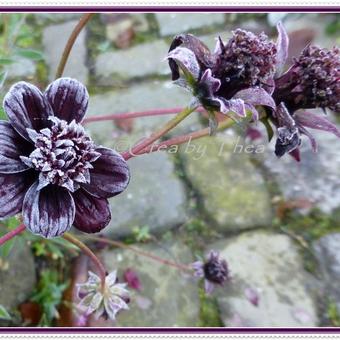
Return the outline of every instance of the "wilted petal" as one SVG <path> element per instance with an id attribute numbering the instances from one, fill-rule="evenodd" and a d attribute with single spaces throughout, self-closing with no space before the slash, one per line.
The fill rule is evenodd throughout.
<path id="1" fill-rule="evenodd" d="M 239 116 L 242 117 L 246 117 L 245 103 L 244 102 L 242 99 L 232 99 L 228 100 L 222 100 L 221 106 L 220 107 L 221 113 L 228 114 L 230 111 L 235 113 Z"/>
<path id="2" fill-rule="evenodd" d="M 94 169 L 90 170 L 90 184 L 83 184 L 83 188 L 91 194 L 100 198 L 107 198 L 112 197 L 124 191 L 128 184 L 130 179 L 130 172 L 127 164 L 120 154 L 113 150 L 104 147 L 100 147 L 95 150 L 103 155 L 92 164 Z"/>
<path id="3" fill-rule="evenodd" d="M 138 274 L 133 270 L 129 268 L 129 269 L 126 270 L 123 275 L 125 280 L 129 286 L 130 287 L 136 290 L 140 291 L 142 288 L 142 287 Z"/>
<path id="4" fill-rule="evenodd" d="M 299 111 L 294 114 L 294 118 L 296 122 L 299 126 L 302 126 L 310 128 L 324 131 L 333 133 L 335 135 L 340 138 L 340 132 L 336 125 L 331 122 L 324 117 L 310 112 L 304 111 Z"/>
<path id="5" fill-rule="evenodd" d="M 211 69 L 207 69 L 203 74 L 200 80 L 200 83 L 202 83 L 206 84 L 209 89 L 212 93 L 216 93 L 219 89 L 221 85 L 221 81 L 218 79 L 212 76 L 212 72 Z"/>
<path id="6" fill-rule="evenodd" d="M 276 156 L 281 157 L 286 153 L 288 153 L 292 151 L 297 148 L 300 144 L 301 143 L 301 139 L 297 127 L 291 128 L 286 127 L 284 126 L 285 127 L 280 127 L 277 129 L 278 137 L 275 146 L 275 152 Z"/>
<path id="7" fill-rule="evenodd" d="M 212 293 L 215 287 L 215 284 L 211 282 L 208 280 L 204 280 L 204 289 L 206 294 L 209 295 Z"/>
<path id="8" fill-rule="evenodd" d="M 277 28 L 278 32 L 278 36 L 276 44 L 277 49 L 276 64 L 276 76 L 280 76 L 282 73 L 284 69 L 284 67 L 288 57 L 288 52 L 289 38 L 287 33 L 282 23 L 278 21 Z"/>
<path id="9" fill-rule="evenodd" d="M 0 121 L 0 173 L 16 173 L 24 171 L 28 169 L 27 165 L 21 161 L 20 156 L 29 153 L 29 149 L 30 145 L 15 131 L 9 122 L 4 121 Z"/>
<path id="10" fill-rule="evenodd" d="M 241 99 L 246 103 L 253 105 L 262 105 L 267 106 L 273 109 L 274 110 L 276 106 L 276 105 L 272 97 L 267 91 L 262 88 L 258 87 L 253 87 L 255 88 L 250 88 L 242 90 L 236 93 L 236 95 L 232 98 L 237 98 Z"/>
<path id="11" fill-rule="evenodd" d="M 19 173 L 21 174 L 0 174 L 0 219 L 8 218 L 15 215 L 20 212 L 21 212 L 24 198 L 27 190 L 30 184 L 28 175 Z"/>
<path id="12" fill-rule="evenodd" d="M 301 126 L 299 128 L 300 133 L 304 134 L 305 135 L 309 138 L 313 152 L 317 152 L 317 145 L 316 141 L 314 137 L 308 130 Z"/>
<path id="13" fill-rule="evenodd" d="M 48 117 L 54 114 L 50 106 L 38 88 L 26 82 L 20 82 L 15 84 L 14 84 L 4 98 L 4 109 L 12 125 L 19 134 L 27 140 L 30 140 L 26 129 L 28 128 L 38 130 L 42 129 L 48 125 Z"/>
<path id="14" fill-rule="evenodd" d="M 192 51 L 187 48 L 183 47 L 177 47 L 177 48 L 169 52 L 167 58 L 173 60 L 174 60 L 184 73 L 186 77 L 190 77 L 190 76 L 194 78 L 194 80 L 198 80 L 200 72 L 200 67 L 197 60 L 195 55 Z"/>
<path id="15" fill-rule="evenodd" d="M 37 180 L 29 189 L 26 194 L 23 204 L 23 220 L 26 226 L 32 233 L 40 235 L 46 238 L 56 237 L 61 235 L 65 232 L 70 229 L 74 220 L 75 212 L 75 206 L 74 201 L 70 193 L 66 189 L 56 186 L 50 185 L 37 192 L 38 182 Z"/>
<path id="16" fill-rule="evenodd" d="M 59 118 L 68 122 L 69 123 L 74 119 L 77 123 L 81 122 L 86 112 L 88 105 L 89 96 L 86 87 L 81 83 L 75 79 L 67 78 L 59 78 L 50 84 L 46 90 L 45 95 L 50 104 L 51 105 L 55 115 Z"/>
<path id="17" fill-rule="evenodd" d="M 211 54 L 209 48 L 198 38 L 191 34 L 182 34 L 176 36 L 172 42 L 169 51 L 170 52 L 180 46 L 188 49 L 192 51 L 199 63 L 205 67 L 205 68 L 209 68 L 211 64 Z M 177 80 L 180 76 L 178 66 L 176 62 L 172 59 L 169 59 L 169 65 L 172 72 L 172 80 Z"/>
<path id="18" fill-rule="evenodd" d="M 257 290 L 254 289 L 250 287 L 247 287 L 244 292 L 244 293 L 246 297 L 250 303 L 257 307 L 259 303 L 259 296 Z"/>
<path id="19" fill-rule="evenodd" d="M 88 233 L 96 233 L 100 231 L 107 226 L 111 219 L 111 214 L 108 201 L 104 198 L 97 198 L 88 193 L 82 189 L 78 189 L 73 195 L 73 200 L 74 198 L 76 212 L 75 213 L 74 226 L 81 231 Z"/>
<path id="20" fill-rule="evenodd" d="M 301 161 L 301 157 L 300 150 L 301 149 L 297 148 L 295 149 L 290 152 L 289 153 L 290 156 L 294 158 L 297 162 L 300 162 Z"/>

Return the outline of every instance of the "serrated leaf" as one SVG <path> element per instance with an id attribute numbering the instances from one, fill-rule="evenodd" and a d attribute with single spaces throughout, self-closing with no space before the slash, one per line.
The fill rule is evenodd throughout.
<path id="1" fill-rule="evenodd" d="M 4 306 L 0 305 L 0 319 L 3 320 L 11 320 L 11 316 L 10 315 L 7 311 Z"/>
<path id="2" fill-rule="evenodd" d="M 44 58 L 43 54 L 39 51 L 27 49 L 22 49 L 24 50 L 18 50 L 14 53 L 18 56 L 24 57 L 24 58 L 37 61 L 41 60 L 45 59 Z"/>

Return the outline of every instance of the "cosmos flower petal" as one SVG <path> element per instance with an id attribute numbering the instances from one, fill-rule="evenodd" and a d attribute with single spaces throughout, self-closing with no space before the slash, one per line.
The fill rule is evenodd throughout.
<path id="1" fill-rule="evenodd" d="M 195 80 L 197 81 L 199 77 L 200 73 L 200 67 L 197 60 L 195 55 L 194 52 L 187 48 L 183 47 L 178 47 L 168 53 L 167 59 L 175 61 L 180 69 L 182 70 L 186 77 L 186 78 L 191 76 Z"/>
<path id="2" fill-rule="evenodd" d="M 104 147 L 100 147 L 95 150 L 101 154 L 101 157 L 93 163 L 94 169 L 90 170 L 90 184 L 83 184 L 83 188 L 88 192 L 93 195 L 100 198 L 110 198 L 124 191 L 128 184 L 130 179 L 130 172 L 127 164 L 120 154 L 113 150 Z"/>
<path id="3" fill-rule="evenodd" d="M 216 93 L 219 89 L 221 85 L 221 81 L 218 79 L 212 76 L 212 72 L 211 69 L 206 69 L 208 70 L 205 70 L 200 80 L 200 83 L 204 83 L 208 86 L 212 93 Z"/>
<path id="4" fill-rule="evenodd" d="M 288 57 L 288 53 L 289 39 L 288 35 L 282 23 L 283 22 L 278 22 L 277 27 L 278 32 L 278 36 L 276 44 L 277 51 L 276 60 L 276 76 L 280 76 L 282 73 L 284 69 L 284 67 Z"/>
<path id="5" fill-rule="evenodd" d="M 234 98 L 238 98 L 243 100 L 246 103 L 248 103 L 252 105 L 260 105 L 267 106 L 273 109 L 275 109 L 276 105 L 272 97 L 267 91 L 262 88 L 258 87 L 252 87 L 254 88 L 250 88 L 239 91 L 234 97 Z"/>
<path id="6" fill-rule="evenodd" d="M 24 199 L 27 189 L 30 185 L 29 178 L 31 176 L 24 174 L 21 173 L 17 174 L 0 174 L 0 219 L 4 219 L 15 215 L 21 211 Z"/>
<path id="7" fill-rule="evenodd" d="M 111 215 L 109 203 L 106 198 L 98 198 L 93 196 L 82 189 L 80 189 L 73 193 L 73 197 L 75 204 L 76 211 L 75 215 L 74 226 L 79 230 L 88 233 L 96 233 L 100 231 L 107 226 L 111 219 Z"/>
<path id="8" fill-rule="evenodd" d="M 299 129 L 300 133 L 304 134 L 305 135 L 309 138 L 313 152 L 317 152 L 317 144 L 316 140 L 312 134 L 306 129 L 304 127 L 300 126 Z"/>
<path id="9" fill-rule="evenodd" d="M 45 95 L 52 108 L 54 112 L 55 116 L 70 123 L 74 119 L 77 123 L 81 122 L 86 112 L 88 105 L 89 95 L 87 90 L 85 86 L 81 83 L 75 79 L 67 78 L 59 78 L 50 84 L 46 90 Z"/>
<path id="10" fill-rule="evenodd" d="M 324 117 L 320 115 L 313 113 L 305 111 L 299 111 L 294 114 L 294 118 L 296 122 L 299 126 L 302 126 L 310 128 L 324 131 L 333 133 L 336 136 L 340 138 L 340 132 L 336 125 L 331 122 Z"/>
<path id="11" fill-rule="evenodd" d="M 28 135 L 27 128 L 33 129 L 37 131 L 44 128 L 48 125 L 48 117 L 54 114 L 50 106 L 38 88 L 26 82 L 18 82 L 11 87 L 4 99 L 3 105 L 10 122 L 16 131 L 24 138 L 30 142 L 30 139 Z"/>
<path id="12" fill-rule="evenodd" d="M 246 117 L 246 115 L 245 104 L 243 100 L 238 98 L 236 99 L 225 100 L 224 98 L 218 98 L 221 105 L 220 106 L 221 113 L 228 114 L 229 112 L 233 112 L 237 114 L 238 116 L 242 117 Z"/>
<path id="13" fill-rule="evenodd" d="M 290 156 L 294 158 L 297 162 L 300 162 L 301 160 L 301 155 L 300 150 L 301 149 L 297 148 L 295 149 L 290 152 L 289 153 Z"/>
<path id="14" fill-rule="evenodd" d="M 56 237 L 61 235 L 71 228 L 74 220 L 75 212 L 75 206 L 74 201 L 70 193 L 65 189 L 57 186 L 51 185 L 48 186 L 39 191 L 37 189 L 39 183 L 37 180 L 29 189 L 26 194 L 23 204 L 23 220 L 26 226 L 32 233 L 40 235 L 46 238 Z"/>
<path id="15" fill-rule="evenodd" d="M 29 168 L 26 164 L 22 162 L 20 156 L 25 153 L 25 149 L 28 149 L 29 145 L 13 128 L 9 122 L 4 121 L 0 121 L 0 173 L 18 173 L 26 170 Z"/>

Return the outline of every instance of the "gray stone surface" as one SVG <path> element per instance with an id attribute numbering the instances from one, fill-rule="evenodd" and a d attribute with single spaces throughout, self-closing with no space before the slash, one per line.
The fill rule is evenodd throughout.
<path id="1" fill-rule="evenodd" d="M 257 327 L 309 327 L 318 325 L 317 313 L 314 301 L 306 289 L 306 283 L 310 280 L 304 271 L 298 251 L 294 244 L 287 236 L 262 232 L 250 232 L 234 238 L 219 241 L 209 246 L 209 249 L 219 249 L 222 257 L 226 259 L 230 267 L 232 279 L 225 287 L 216 290 L 222 320 L 226 326 Z M 252 289 L 257 292 L 259 300 L 258 306 L 254 306 L 245 296 L 245 289 Z"/>
<path id="2" fill-rule="evenodd" d="M 45 61 L 49 68 L 49 80 L 53 80 L 61 55 L 66 43 L 66 39 L 70 34 L 76 25 L 78 21 L 70 21 L 66 23 L 48 26 L 43 30 L 43 43 L 46 59 Z M 83 29 L 78 36 L 74 44 L 66 65 L 64 73 L 64 76 L 75 78 L 84 83 L 87 83 L 88 71 L 86 64 L 86 57 L 87 52 L 86 47 L 86 33 Z"/>
<path id="3" fill-rule="evenodd" d="M 206 26 L 220 25 L 225 22 L 225 18 L 223 13 L 156 13 L 156 18 L 158 22 L 159 27 L 161 36 L 166 36 L 189 31 L 189 30 L 202 28 Z"/>
<path id="4" fill-rule="evenodd" d="M 131 268 L 136 271 L 141 281 L 142 289 L 140 292 L 129 290 L 133 293 L 130 305 L 130 310 L 124 311 L 118 315 L 116 326 L 131 327 L 163 327 L 186 326 L 196 326 L 198 321 L 199 313 L 199 298 L 198 293 L 197 280 L 183 273 L 176 269 L 159 263 L 126 250 L 116 250 L 114 251 L 105 251 L 104 256 L 104 262 L 109 270 L 113 270 L 118 268 L 118 274 L 121 278 L 124 270 Z M 182 243 L 178 241 L 163 242 L 161 247 L 157 245 L 146 245 L 142 246 L 138 245 L 138 248 L 174 262 L 187 263 L 191 263 L 193 259 L 188 248 Z"/>
<path id="5" fill-rule="evenodd" d="M 340 233 L 332 233 L 325 236 L 314 242 L 313 247 L 316 258 L 319 264 L 320 271 L 322 275 L 324 282 L 327 295 L 329 299 L 335 301 L 340 313 L 340 290 L 339 286 L 340 274 Z"/>
<path id="6" fill-rule="evenodd" d="M 112 212 L 113 219 L 109 227 L 104 231 L 111 235 L 128 235 L 134 227 L 147 225 L 151 231 L 159 232 L 183 223 L 186 219 L 186 197 L 183 185 L 176 175 L 172 155 L 165 152 L 160 152 L 142 156 L 129 160 L 132 178 L 128 188 L 124 193 L 111 200 Z M 170 86 L 169 82 L 155 82 L 149 83 L 132 86 L 128 89 L 100 95 L 91 96 L 89 111 L 89 115 L 118 112 L 124 112 L 186 105 L 190 98 L 187 93 L 176 87 Z M 87 127 L 96 142 L 114 148 L 120 152 L 128 149 L 137 141 L 151 134 L 152 131 L 161 126 L 173 116 L 171 115 L 140 118 L 135 120 L 130 134 L 119 132 L 112 122 L 93 123 Z M 184 125 L 180 127 L 181 132 L 192 127 L 199 127 L 198 114 L 194 114 Z"/>
<path id="7" fill-rule="evenodd" d="M 339 175 L 340 163 L 340 155 L 339 151 L 340 145 L 340 139 L 329 133 L 314 130 L 310 130 L 317 140 L 318 146 L 318 153 L 313 153 L 308 139 L 304 137 L 301 149 L 301 162 L 299 163 L 289 156 L 285 156 L 278 160 L 273 152 L 274 148 L 274 140 L 270 145 L 267 152 L 264 156 L 264 163 L 268 170 L 274 177 L 275 180 L 279 185 L 285 199 L 288 200 L 298 198 L 306 198 L 325 213 L 329 213 L 334 209 L 340 207 L 340 179 Z"/>
<path id="8" fill-rule="evenodd" d="M 21 303 L 25 301 L 35 288 L 36 280 L 34 260 L 29 247 L 22 241 L 19 246 L 13 248 L 6 260 L 8 263 L 8 269 L 6 270 L 0 269 L 0 305 L 2 305 L 9 310 L 16 308 Z"/>
<path id="9" fill-rule="evenodd" d="M 169 47 L 163 40 L 159 40 L 153 42 L 137 45 L 128 49 L 111 52 L 106 52 L 98 56 L 95 65 L 95 71 L 100 85 L 113 85 L 119 83 L 119 81 L 135 78 L 145 77 L 153 75 L 162 75 L 170 73 L 168 65 L 164 60 L 167 54 Z"/>
<path id="10" fill-rule="evenodd" d="M 113 91 L 98 95 L 91 95 L 89 105 L 88 116 L 92 116 L 113 113 L 119 113 L 148 110 L 159 108 L 164 109 L 174 107 L 184 107 L 190 102 L 191 96 L 187 92 L 180 88 L 171 84 L 171 82 L 152 81 L 131 86 L 127 89 Z M 114 123 L 110 121 L 92 123 L 87 126 L 93 137 L 97 142 L 111 147 L 116 147 L 118 151 L 122 151 L 128 148 L 132 142 L 135 142 L 141 138 L 149 135 L 155 129 L 161 126 L 173 117 L 173 115 L 165 115 L 161 116 L 145 117 L 135 119 L 133 125 L 133 133 L 130 135 L 124 134 L 117 140 L 117 132 L 114 137 L 112 132 L 114 129 Z M 174 133 L 187 132 L 199 127 L 199 115 L 194 113 L 181 123 L 180 127 L 174 130 Z"/>
<path id="11" fill-rule="evenodd" d="M 113 218 L 109 225 L 103 232 L 110 236 L 118 236 L 130 234 L 133 228 L 147 226 L 151 232 L 159 233 L 183 223 L 187 220 L 186 209 L 186 197 L 184 188 L 181 182 L 176 176 L 175 168 L 170 156 L 163 152 L 159 152 L 134 158 L 129 160 L 129 164 L 131 172 L 131 181 L 126 191 L 110 200 L 111 210 Z"/>
<path id="12" fill-rule="evenodd" d="M 181 154 L 183 158 L 186 171 L 188 177 L 201 198 L 206 211 L 212 219 L 216 221 L 218 229 L 223 232 L 259 226 L 266 226 L 270 225 L 272 216 L 270 200 L 265 183 L 261 175 L 251 163 L 248 155 L 244 152 L 239 153 L 234 151 L 236 144 L 242 144 L 242 141 L 238 141 L 235 135 L 230 132 L 229 133 L 220 135 L 213 137 L 206 137 L 195 141 L 191 141 L 189 145 L 181 146 Z"/>

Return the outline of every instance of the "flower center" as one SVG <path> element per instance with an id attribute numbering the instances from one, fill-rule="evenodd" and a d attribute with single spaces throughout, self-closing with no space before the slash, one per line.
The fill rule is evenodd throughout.
<path id="1" fill-rule="evenodd" d="M 204 271 L 206 279 L 213 282 L 218 284 L 222 284 L 227 278 L 228 274 L 228 270 L 226 264 L 220 262 L 215 260 L 210 260 L 210 261 L 204 264 Z"/>
<path id="2" fill-rule="evenodd" d="M 39 132 L 27 128 L 29 136 L 35 144 L 35 150 L 27 157 L 21 157 L 22 161 L 26 164 L 40 172 L 38 191 L 49 184 L 59 185 L 66 188 L 73 193 L 80 187 L 79 183 L 90 183 L 90 178 L 89 169 L 93 168 L 92 163 L 100 157 L 100 153 L 95 151 L 95 145 L 82 126 L 74 121 L 68 123 L 55 117 L 49 117 L 52 122 L 52 127 L 43 129 Z"/>

